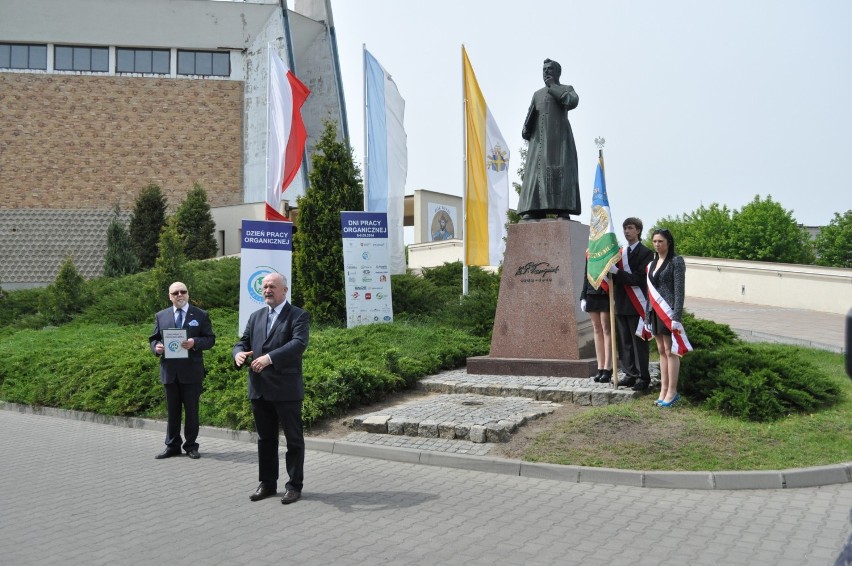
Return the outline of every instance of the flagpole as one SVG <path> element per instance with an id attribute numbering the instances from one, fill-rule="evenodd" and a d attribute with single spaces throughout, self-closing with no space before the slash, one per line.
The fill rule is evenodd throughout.
<path id="1" fill-rule="evenodd" d="M 270 95 L 270 89 L 272 66 L 272 44 L 268 41 L 267 48 L 267 57 L 268 61 L 267 70 L 268 74 L 267 79 L 267 89 L 266 126 L 266 141 L 267 143 L 265 159 L 265 175 L 264 198 L 265 205 L 264 208 L 264 220 L 266 220 L 267 212 L 267 207 L 269 204 L 269 196 L 268 194 L 270 182 L 269 177 L 269 131 L 270 125 L 269 121 Z"/>
<path id="2" fill-rule="evenodd" d="M 363 210 L 368 211 L 369 168 L 368 163 L 369 156 L 368 143 L 367 105 L 368 101 L 367 94 L 366 54 L 366 45 L 362 42 L 363 82 L 364 80 L 363 97 L 363 106 L 364 150 L 364 180 L 363 203 Z"/>
<path id="3" fill-rule="evenodd" d="M 462 121 L 463 131 L 463 166 L 462 170 L 463 176 L 463 200 L 462 204 L 463 218 L 463 256 L 462 260 L 463 266 L 463 295 L 467 296 L 469 292 L 469 286 L 467 256 L 468 240 L 468 221 L 466 204 L 468 191 L 467 182 L 467 132 L 466 113 L 467 101 L 465 97 L 464 48 L 464 44 L 462 44 L 462 64 L 461 69 L 462 73 L 462 97 L 463 101 L 462 108 L 463 117 Z"/>
<path id="4" fill-rule="evenodd" d="M 611 353 L 613 370 L 612 381 L 612 387 L 617 390 L 618 388 L 618 376 L 617 335 L 615 323 L 615 310 L 614 297 L 615 291 L 614 282 L 612 276 L 608 272 L 607 276 L 609 304 L 610 333 L 611 335 Z M 602 170 L 605 170 L 604 165 L 603 150 L 601 146 L 599 149 L 599 158 Z"/>

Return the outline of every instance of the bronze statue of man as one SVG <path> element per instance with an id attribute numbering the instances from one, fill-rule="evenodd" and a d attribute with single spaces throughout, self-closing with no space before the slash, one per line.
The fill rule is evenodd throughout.
<path id="1" fill-rule="evenodd" d="M 555 214 L 566 219 L 570 214 L 579 215 L 581 206 L 579 190 L 577 152 L 567 112 L 577 107 L 579 98 L 572 86 L 560 84 L 561 66 L 555 61 L 546 58 L 543 67 L 543 76 L 545 87 L 535 92 L 523 127 L 522 136 L 529 144 L 518 210 L 524 220 L 542 219 L 548 214 Z"/>

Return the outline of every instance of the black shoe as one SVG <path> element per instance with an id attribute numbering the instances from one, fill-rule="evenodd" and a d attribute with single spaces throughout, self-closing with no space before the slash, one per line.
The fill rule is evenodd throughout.
<path id="1" fill-rule="evenodd" d="M 277 494 L 277 488 L 276 484 L 261 482 L 256 490 L 250 497 L 250 501 L 257 501 L 273 496 Z"/>
<path id="2" fill-rule="evenodd" d="M 593 381 L 599 383 L 603 377 L 604 375 L 604 370 L 600 369 L 598 369 L 597 374 L 594 376 Z"/>
<path id="3" fill-rule="evenodd" d="M 301 492 L 292 490 L 287 488 L 284 495 L 281 500 L 281 504 L 290 504 L 295 502 L 301 498 Z"/>
<path id="4" fill-rule="evenodd" d="M 632 390 L 637 391 L 646 391 L 649 387 L 649 381 L 642 379 L 637 379 L 635 384 L 633 385 Z"/>
<path id="5" fill-rule="evenodd" d="M 603 374 L 600 379 L 599 383 L 610 383 L 612 380 L 612 370 L 602 370 Z"/>
<path id="6" fill-rule="evenodd" d="M 621 387 L 630 387 L 634 386 L 637 380 L 635 377 L 627 377 L 625 376 L 618 381 L 618 386 Z"/>
<path id="7" fill-rule="evenodd" d="M 166 447 L 163 452 L 155 456 L 155 459 L 163 459 L 171 457 L 180 455 L 181 452 L 179 448 Z"/>
<path id="8" fill-rule="evenodd" d="M 196 449 L 192 449 L 187 451 L 187 456 L 192 459 L 199 459 L 200 457 L 199 453 Z"/>

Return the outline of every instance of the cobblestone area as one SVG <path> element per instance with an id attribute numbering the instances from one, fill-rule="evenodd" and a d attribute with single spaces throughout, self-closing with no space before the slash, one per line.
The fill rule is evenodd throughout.
<path id="1" fill-rule="evenodd" d="M 446 453 L 479 456 L 487 455 L 493 445 L 486 443 L 476 443 L 466 440 L 435 438 L 413 437 L 363 432 L 354 432 L 343 438 L 344 441 L 364 444 L 440 452 Z"/>
<path id="2" fill-rule="evenodd" d="M 422 379 L 417 384 L 418 389 L 439 393 L 476 394 L 497 397 L 524 397 L 541 401 L 572 403 L 585 406 L 601 406 L 628 401 L 638 398 L 640 394 L 628 388 L 613 388 L 611 384 L 596 383 L 587 378 L 552 377 L 546 376 L 513 376 L 477 375 L 467 374 L 465 367 Z M 656 375 L 652 372 L 652 384 Z"/>
<path id="3" fill-rule="evenodd" d="M 371 433 L 450 439 L 465 439 L 476 443 L 489 442 L 505 442 L 514 431 L 529 419 L 534 419 L 553 412 L 553 404 L 548 401 L 538 401 L 522 397 L 499 397 L 470 394 L 449 394 L 431 397 L 387 408 L 380 411 L 355 417 L 353 421 L 353 427 Z"/>
<path id="4" fill-rule="evenodd" d="M 515 431 L 529 420 L 552 413 L 556 403 L 573 403 L 585 406 L 601 406 L 634 400 L 641 395 L 628 388 L 615 389 L 609 384 L 596 383 L 589 379 L 533 376 L 469 375 L 464 367 L 422 379 L 417 384 L 418 389 L 443 394 L 410 402 L 354 417 L 351 424 L 358 431 L 347 436 L 345 440 L 358 443 L 409 448 L 450 453 L 484 455 L 489 451 L 483 443 L 506 442 Z M 652 387 L 658 386 L 659 369 L 656 363 L 651 365 Z"/>

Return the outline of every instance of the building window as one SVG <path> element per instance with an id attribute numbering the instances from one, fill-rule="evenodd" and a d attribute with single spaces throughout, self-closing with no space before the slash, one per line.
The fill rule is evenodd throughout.
<path id="1" fill-rule="evenodd" d="M 188 51 L 179 50 L 177 54 L 177 74 L 182 75 L 195 75 L 230 76 L 230 52 Z"/>
<path id="2" fill-rule="evenodd" d="M 0 68 L 15 69 L 24 69 L 47 70 L 47 45 L 19 44 L 0 44 Z"/>
<path id="3" fill-rule="evenodd" d="M 55 52 L 54 69 L 61 71 L 82 71 L 107 72 L 109 63 L 109 49 L 105 47 L 58 46 L 55 46 Z"/>
<path id="4" fill-rule="evenodd" d="M 170 70 L 170 50 L 118 48 L 116 50 L 116 71 L 120 73 L 139 73 L 162 74 L 169 74 Z"/>

